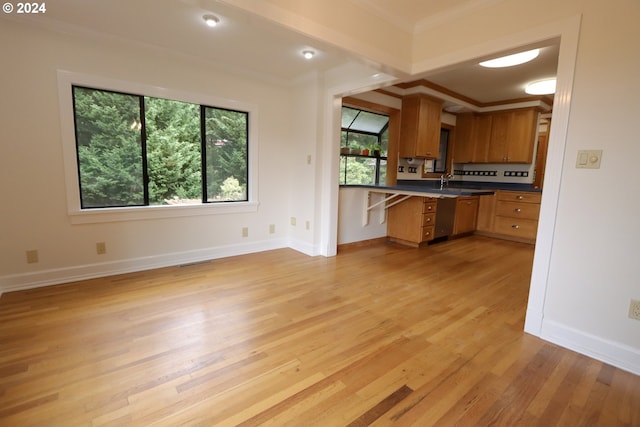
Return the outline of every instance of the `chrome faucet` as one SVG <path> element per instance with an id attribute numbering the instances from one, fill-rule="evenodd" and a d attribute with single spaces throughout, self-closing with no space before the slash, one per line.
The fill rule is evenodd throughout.
<path id="1" fill-rule="evenodd" d="M 442 190 L 448 186 L 448 181 L 454 177 L 454 175 L 450 173 L 444 173 L 446 174 L 442 174 L 440 178 L 440 189 Z"/>

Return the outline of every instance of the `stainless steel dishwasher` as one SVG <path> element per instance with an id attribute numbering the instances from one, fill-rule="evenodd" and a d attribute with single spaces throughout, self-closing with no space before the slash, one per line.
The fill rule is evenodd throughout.
<path id="1" fill-rule="evenodd" d="M 436 220 L 435 223 L 434 240 L 452 235 L 453 231 L 456 202 L 456 198 L 454 197 L 448 198 L 442 197 L 437 200 Z"/>

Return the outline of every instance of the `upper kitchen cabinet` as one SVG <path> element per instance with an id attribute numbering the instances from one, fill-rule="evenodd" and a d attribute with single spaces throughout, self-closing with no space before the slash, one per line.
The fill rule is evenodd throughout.
<path id="1" fill-rule="evenodd" d="M 417 94 L 404 97 L 402 103 L 399 156 L 405 158 L 437 158 L 439 149 L 441 122 L 442 101 L 430 97 L 422 94 Z"/>
<path id="2" fill-rule="evenodd" d="M 533 108 L 500 112 L 492 114 L 491 135 L 488 149 L 487 162 L 492 163 L 532 163 L 538 117 L 537 110 Z"/>
<path id="3" fill-rule="evenodd" d="M 470 113 L 458 114 L 456 121 L 456 141 L 454 149 L 454 162 L 459 163 L 532 163 L 538 117 L 538 111 L 534 108 L 503 111 L 482 114 Z"/>
<path id="4" fill-rule="evenodd" d="M 479 115 L 474 113 L 462 113 L 457 116 L 456 123 L 456 136 L 453 155 L 454 162 L 459 163 L 479 163 L 488 162 L 488 153 L 491 134 L 492 118 L 490 114 Z"/>

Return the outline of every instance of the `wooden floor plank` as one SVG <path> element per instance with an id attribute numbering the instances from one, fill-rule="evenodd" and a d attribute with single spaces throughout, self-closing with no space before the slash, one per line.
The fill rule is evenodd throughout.
<path id="1" fill-rule="evenodd" d="M 528 425 L 640 425 L 640 378 L 523 333 L 523 327 L 533 255 L 533 246 L 474 236 L 415 249 L 379 241 L 342 250 L 333 258 L 309 257 L 289 249 L 279 250 L 4 294 L 0 299 L 0 426 L 80 426 L 271 425 L 275 426 Z"/>

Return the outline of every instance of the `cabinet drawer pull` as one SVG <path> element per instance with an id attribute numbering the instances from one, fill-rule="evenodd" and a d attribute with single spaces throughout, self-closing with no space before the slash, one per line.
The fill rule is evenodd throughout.
<path id="1" fill-rule="evenodd" d="M 518 200 L 522 200 L 524 197 L 521 195 L 517 195 L 519 196 L 516 196 L 517 201 Z"/>
<path id="2" fill-rule="evenodd" d="M 518 229 L 521 227 L 518 225 L 512 225 L 511 227 L 514 229 Z"/>
<path id="3" fill-rule="evenodd" d="M 515 213 L 519 213 L 521 212 L 521 208 L 515 208 L 514 211 Z"/>
<path id="4" fill-rule="evenodd" d="M 429 236 L 431 234 L 428 230 L 426 233 L 425 231 L 425 236 Z"/>
<path id="5" fill-rule="evenodd" d="M 428 217 L 424 220 L 427 222 L 431 222 L 431 217 Z"/>
<path id="6" fill-rule="evenodd" d="M 428 206 L 427 209 L 427 210 L 431 210 L 434 208 L 432 206 Z"/>

